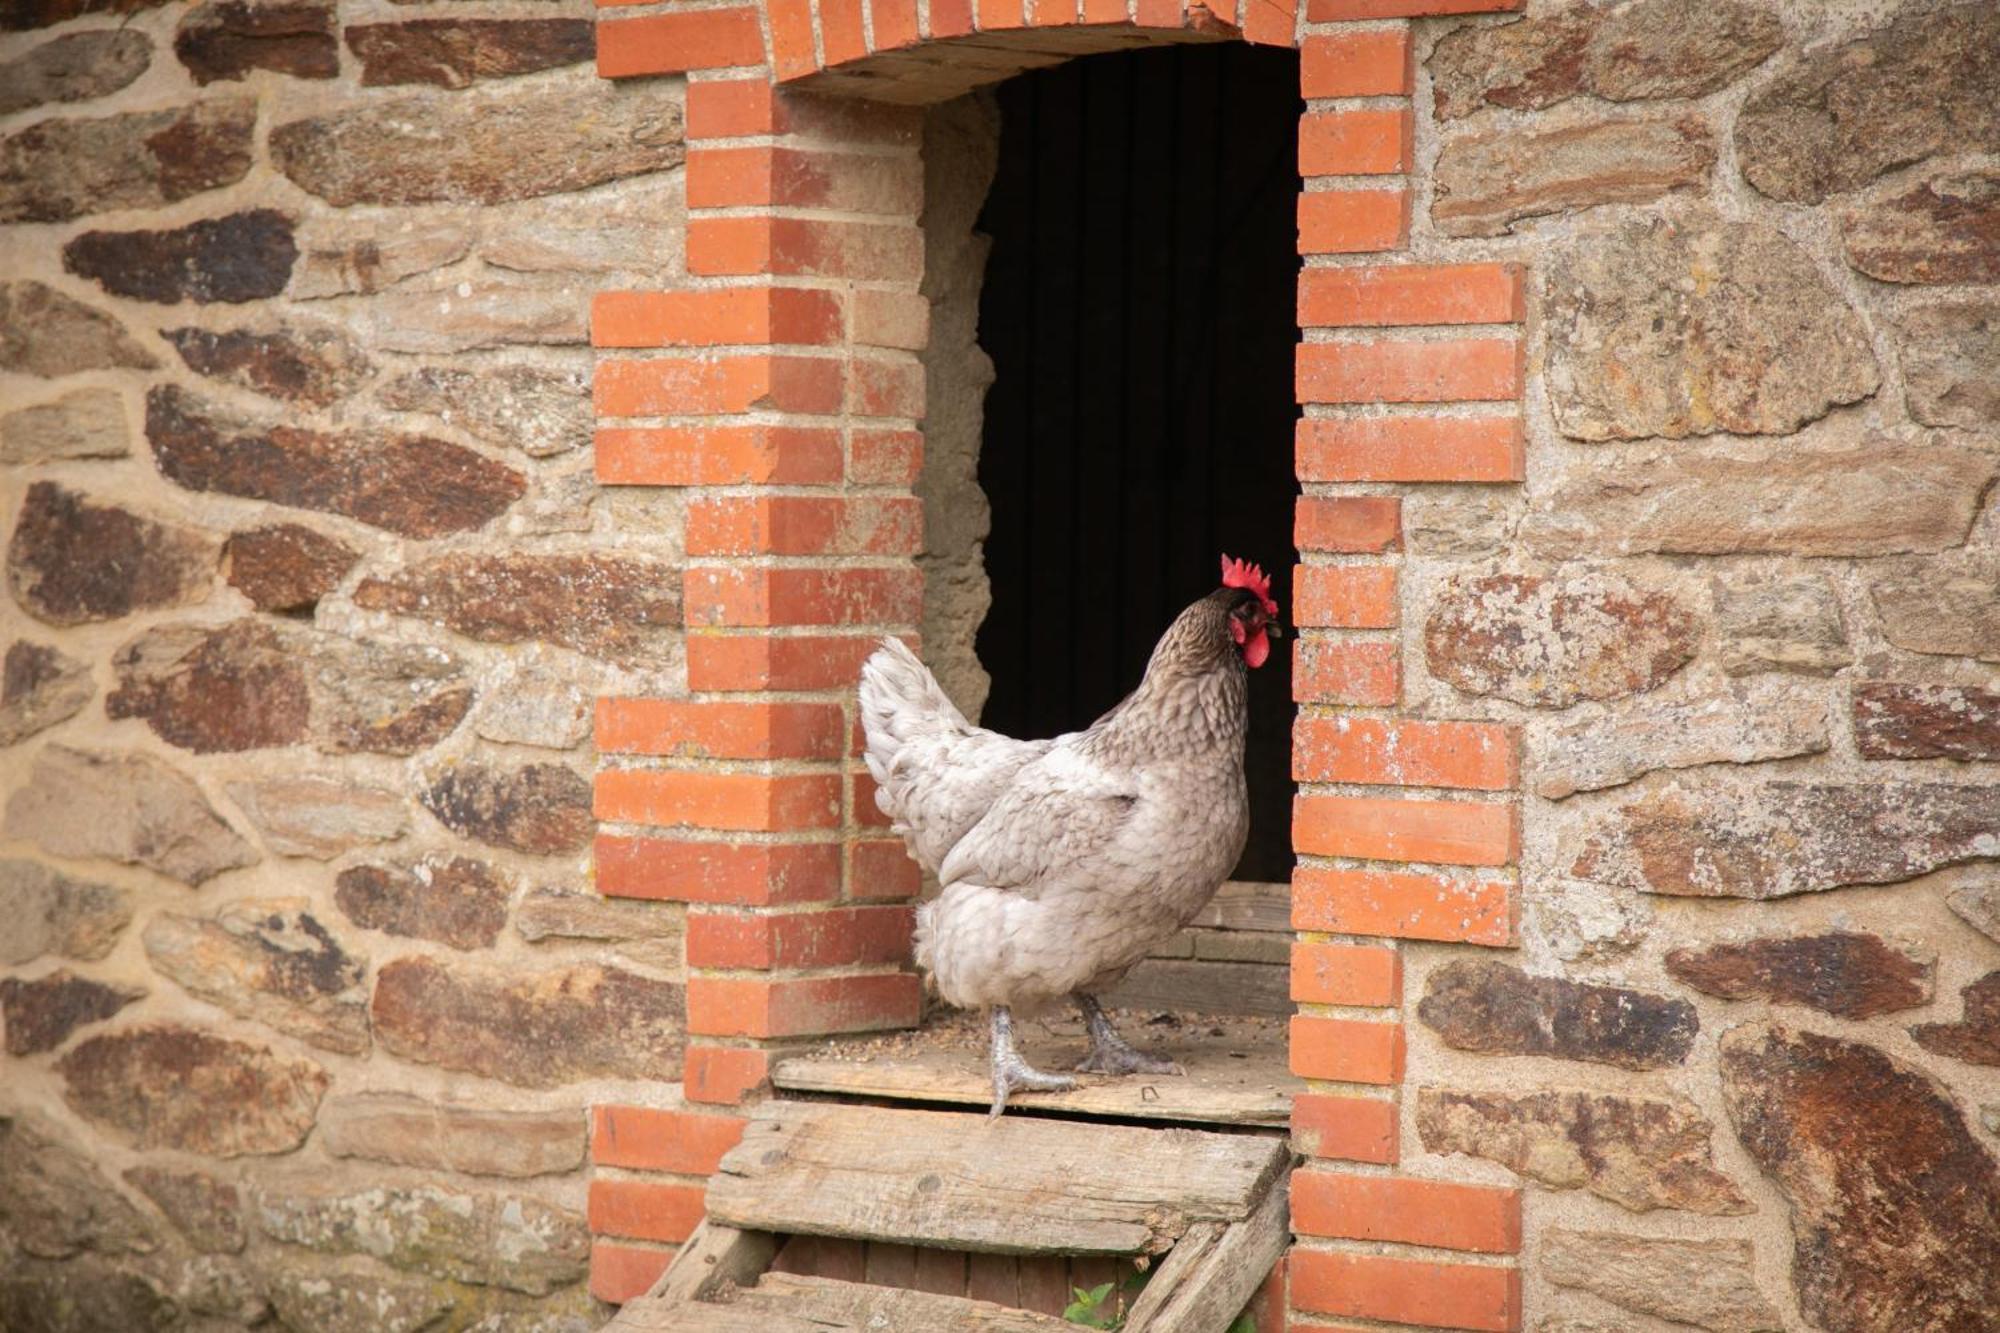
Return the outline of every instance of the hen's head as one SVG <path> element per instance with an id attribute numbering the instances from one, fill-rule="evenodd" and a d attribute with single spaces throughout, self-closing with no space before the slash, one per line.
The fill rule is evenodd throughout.
<path id="1" fill-rule="evenodd" d="M 1216 596 L 1226 598 L 1228 628 L 1248 667 L 1262 666 L 1269 656 L 1271 638 L 1281 636 L 1278 605 L 1270 596 L 1270 580 L 1258 566 L 1232 559 L 1225 554 L 1221 557 L 1222 587 Z"/>

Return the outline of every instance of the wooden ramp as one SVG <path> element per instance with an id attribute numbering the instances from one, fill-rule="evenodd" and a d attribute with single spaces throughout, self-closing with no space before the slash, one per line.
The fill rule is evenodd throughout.
<path id="1" fill-rule="evenodd" d="M 856 1328 L 883 1333 L 1042 1333 L 1076 1327 L 1049 1316 L 973 1300 L 766 1271 L 783 1235 L 823 1236 L 995 1254 L 1151 1256 L 1158 1267 L 1126 1318 L 1127 1333 L 1215 1333 L 1246 1304 L 1289 1240 L 1285 1182 L 1292 1157 L 1282 1137 L 968 1114 L 809 1103 L 776 1103 L 763 1109 L 709 1183 L 708 1216 L 649 1294 L 627 1305 L 609 1327 L 622 1333 L 780 1333 Z"/>

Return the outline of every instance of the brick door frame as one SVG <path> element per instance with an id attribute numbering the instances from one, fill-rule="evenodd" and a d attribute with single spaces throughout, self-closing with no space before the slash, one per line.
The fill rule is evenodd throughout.
<path id="1" fill-rule="evenodd" d="M 881 634 L 915 638 L 921 617 L 919 474 L 924 410 L 921 105 L 1080 52 L 1171 40 L 1232 38 L 1299 49 L 1301 58 L 1298 401 L 1294 693 L 1296 697 L 1291 1069 L 1309 1083 L 1294 1105 L 1293 1249 L 1287 1261 L 1291 1329 L 1334 1333 L 1328 1317 L 1498 1331 L 1520 1328 L 1521 1191 L 1404 1172 L 1402 951 L 1410 940 L 1509 947 L 1515 942 L 1520 844 L 1517 728 L 1402 713 L 1401 496 L 1436 483 L 1518 484 L 1523 478 L 1523 273 L 1512 264 L 1423 264 L 1410 257 L 1415 67 L 1411 18 L 1517 9 L 1521 0 L 1306 0 L 1098 0 L 673 0 L 667 7 L 607 6 L 598 21 L 598 71 L 607 78 L 686 75 L 687 278 L 661 290 L 600 292 L 592 305 L 598 482 L 676 489 L 684 495 L 688 698 L 598 700 L 597 879 L 604 894 L 685 902 L 688 978 L 683 1110 L 601 1105 L 593 1110 L 592 1289 L 616 1301 L 644 1290 L 700 1215 L 703 1180 L 737 1138 L 777 1051 L 825 1035 L 913 1025 L 921 995 L 906 958 L 917 872 L 884 828 L 858 755 L 851 684 Z"/>

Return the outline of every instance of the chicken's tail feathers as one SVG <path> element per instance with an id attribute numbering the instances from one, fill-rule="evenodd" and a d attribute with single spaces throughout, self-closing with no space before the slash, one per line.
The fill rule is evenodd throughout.
<path id="1" fill-rule="evenodd" d="M 858 693 L 866 746 L 865 759 L 876 781 L 883 781 L 897 750 L 914 737 L 969 730 L 969 724 L 941 687 L 932 673 L 901 640 L 886 637 L 882 645 L 863 665 Z"/>

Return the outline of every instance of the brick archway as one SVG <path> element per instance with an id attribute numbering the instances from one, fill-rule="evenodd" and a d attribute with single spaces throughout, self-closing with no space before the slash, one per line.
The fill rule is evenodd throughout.
<path id="1" fill-rule="evenodd" d="M 1519 0 L 1310 0 L 1303 15 L 1272 0 L 771 0 L 601 18 L 598 69 L 609 78 L 686 74 L 687 274 L 658 291 L 600 293 L 593 307 L 597 469 L 602 484 L 678 488 L 685 496 L 687 699 L 601 699 L 597 716 L 598 885 L 604 893 L 687 903 L 688 1022 L 683 1111 L 598 1107 L 593 1158 L 623 1173 L 592 1184 L 593 1230 L 660 1244 L 600 1240 L 593 1261 L 593 1289 L 614 1300 L 644 1288 L 700 1213 L 701 1190 L 783 1042 L 914 1023 L 919 986 L 904 962 L 917 875 L 879 819 L 855 752 L 851 682 L 880 634 L 915 635 L 921 612 L 921 510 L 910 488 L 921 465 L 925 329 L 918 106 L 1079 54 L 1171 41 L 1236 39 L 1299 47 L 1302 91 L 1298 394 L 1296 648 L 1294 959 L 1290 1065 L 1310 1086 L 1294 1105 L 1294 1143 L 1311 1161 L 1294 1176 L 1290 1299 L 1301 1331 L 1323 1316 L 1502 1331 L 1520 1327 L 1520 1191 L 1401 1175 L 1403 1048 L 1400 939 L 1513 944 L 1519 839 L 1517 735 L 1500 725 L 1401 714 L 1400 492 L 1411 485 L 1521 481 L 1522 273 L 1511 265 L 1427 265 L 1405 257 L 1412 183 L 1413 16 L 1515 9 Z"/>

